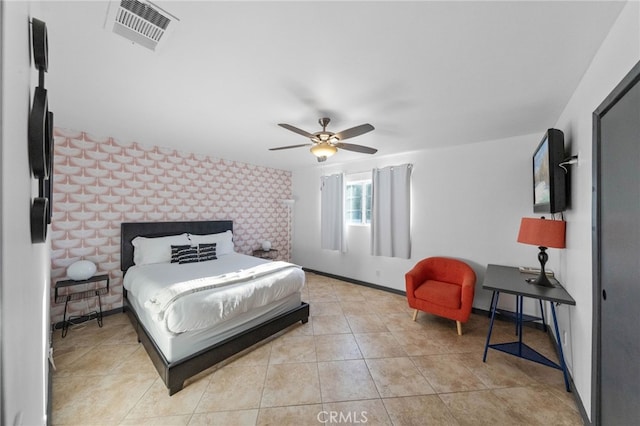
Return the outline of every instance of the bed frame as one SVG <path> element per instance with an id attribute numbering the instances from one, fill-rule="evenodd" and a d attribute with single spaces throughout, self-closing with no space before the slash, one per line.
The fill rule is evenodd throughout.
<path id="1" fill-rule="evenodd" d="M 140 321 L 137 314 L 128 300 L 127 291 L 123 290 L 123 307 L 136 331 L 139 340 L 143 345 L 149 356 L 171 395 L 179 391 L 183 388 L 185 380 L 276 333 L 299 321 L 307 324 L 309 315 L 309 305 L 304 302 L 298 307 L 262 323 L 180 360 L 172 362 L 168 362 L 148 332 Z M 121 270 L 125 273 L 133 264 L 133 247 L 131 242 L 136 236 L 157 237 L 183 233 L 206 234 L 223 232 L 234 229 L 232 221 L 195 221 L 191 222 L 155 222 L 121 223 Z"/>

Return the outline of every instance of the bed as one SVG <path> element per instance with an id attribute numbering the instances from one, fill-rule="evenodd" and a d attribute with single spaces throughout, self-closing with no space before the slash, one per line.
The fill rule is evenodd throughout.
<path id="1" fill-rule="evenodd" d="M 191 240 L 206 236 L 226 238 L 233 230 L 233 221 L 194 221 L 190 222 L 146 222 L 121 224 L 121 269 L 123 273 L 123 305 L 136 333 L 171 395 L 181 390 L 185 380 L 223 360 L 298 322 L 308 323 L 309 305 L 301 300 L 301 290 L 304 283 L 304 273 L 298 266 L 285 262 L 273 262 L 233 252 L 233 243 L 229 251 L 223 252 L 230 242 L 217 239 L 218 255 L 215 260 L 182 264 L 177 263 L 177 248 L 188 247 L 180 244 L 186 234 Z M 174 262 L 147 262 L 150 258 L 142 259 L 141 243 L 164 241 L 172 241 Z M 181 249 L 180 256 L 190 251 Z M 205 269 L 209 277 L 201 277 Z M 208 244 L 199 244 L 200 249 Z M 146 253 L 153 253 L 145 247 Z"/>

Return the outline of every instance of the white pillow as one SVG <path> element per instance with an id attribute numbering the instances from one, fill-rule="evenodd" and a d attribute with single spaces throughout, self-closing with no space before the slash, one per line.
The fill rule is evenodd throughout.
<path id="1" fill-rule="evenodd" d="M 216 256 L 232 253 L 234 252 L 233 235 L 231 230 L 221 233 L 201 235 L 189 234 L 189 238 L 192 244 L 207 244 L 216 243 Z"/>
<path id="2" fill-rule="evenodd" d="M 159 263 L 169 263 L 171 260 L 171 245 L 191 245 L 187 232 L 182 234 L 154 238 L 142 237 L 137 237 L 132 240 L 132 244 L 134 247 L 134 265 L 140 265 Z"/>

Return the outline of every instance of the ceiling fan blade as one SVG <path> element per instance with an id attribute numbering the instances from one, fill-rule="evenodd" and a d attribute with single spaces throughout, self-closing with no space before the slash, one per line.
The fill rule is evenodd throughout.
<path id="1" fill-rule="evenodd" d="M 335 135 L 338 139 L 343 140 L 361 135 L 368 132 L 375 130 L 373 126 L 367 123 L 367 124 L 360 125 L 352 128 L 347 129 L 336 134 Z"/>
<path id="2" fill-rule="evenodd" d="M 369 154 L 373 154 L 377 152 L 377 149 L 355 144 L 345 143 L 340 142 L 335 145 L 338 148 L 350 151 Z"/>
<path id="3" fill-rule="evenodd" d="M 273 151 L 277 150 L 281 150 L 295 148 L 314 145 L 310 143 L 306 143 L 308 144 L 302 144 L 287 146 L 273 148 L 269 148 L 269 150 Z"/>
<path id="4" fill-rule="evenodd" d="M 290 124 L 279 123 L 278 125 L 284 128 L 301 135 L 311 139 L 312 138 L 314 138 L 314 135 L 310 133 L 296 127 L 289 125 Z"/>

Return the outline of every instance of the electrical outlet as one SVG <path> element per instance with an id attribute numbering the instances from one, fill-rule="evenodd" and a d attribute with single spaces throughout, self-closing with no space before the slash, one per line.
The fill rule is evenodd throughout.
<path id="1" fill-rule="evenodd" d="M 562 335 L 562 342 L 563 346 L 566 346 L 567 342 L 567 334 L 566 330 L 563 330 Z"/>
<path id="2" fill-rule="evenodd" d="M 380 270 L 376 270 L 375 273 L 376 273 L 376 277 L 380 277 Z"/>

